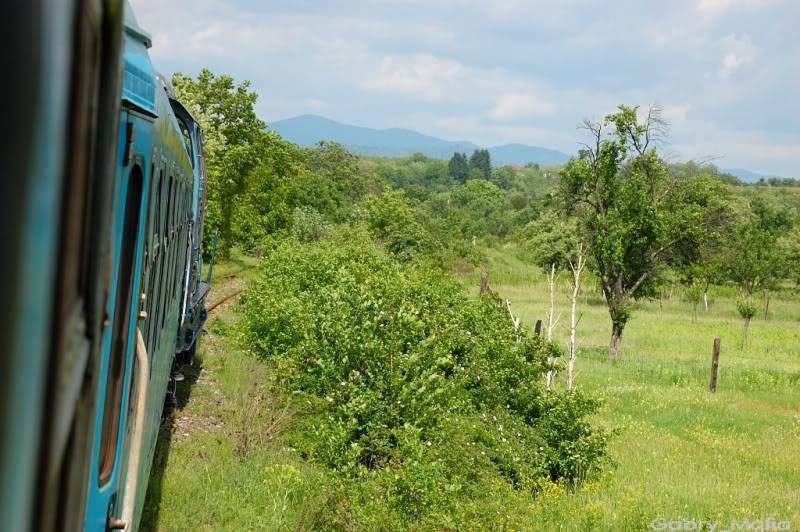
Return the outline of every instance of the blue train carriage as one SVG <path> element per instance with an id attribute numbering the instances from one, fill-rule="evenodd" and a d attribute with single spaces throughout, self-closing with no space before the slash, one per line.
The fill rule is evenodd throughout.
<path id="1" fill-rule="evenodd" d="M 183 280 L 183 297 L 176 351 L 178 365 L 191 364 L 196 350 L 198 337 L 207 318 L 207 312 L 205 308 L 205 301 L 209 291 L 213 264 L 209 265 L 205 279 L 202 275 L 203 265 L 203 252 L 202 247 L 207 183 L 205 162 L 203 154 L 203 133 L 199 124 L 185 106 L 179 101 L 169 80 L 159 75 L 158 77 L 166 91 L 173 111 L 178 121 L 189 155 L 193 170 L 192 211 L 189 234 L 188 261 Z"/>
<path id="2" fill-rule="evenodd" d="M 0 2 L 0 27 L 6 44 L 2 69 L 9 74 L 0 85 L 0 99 L 5 103 L 0 147 L 0 229 L 3 253 L 0 269 L 4 300 L 0 311 L 0 530 L 78 530 L 84 527 L 100 361 L 107 353 L 108 312 L 111 275 L 120 266 L 112 242 L 112 198 L 124 191 L 115 173 L 120 113 L 123 7 L 121 0 L 27 0 L 23 2 Z"/>
<path id="3" fill-rule="evenodd" d="M 9 102 L 0 144 L 0 227 L 5 257 L 0 266 L 5 292 L 0 311 L 0 486 L 0 530 L 76 530 L 137 529 L 175 354 L 193 350 L 204 316 L 202 307 L 209 279 L 200 280 L 202 227 L 205 182 L 201 131 L 188 113 L 182 115 L 157 79 L 148 56 L 149 38 L 138 26 L 128 7 L 118 0 L 33 0 L 0 3 L 0 21 L 7 44 L 6 58 L 15 76 L 0 85 L 3 102 Z"/>
<path id="4" fill-rule="evenodd" d="M 117 165 L 119 191 L 115 196 L 113 228 L 118 270 L 111 282 L 117 293 L 108 301 L 113 322 L 106 337 L 108 357 L 102 357 L 85 527 L 88 531 L 109 528 L 135 529 L 141 515 L 163 410 L 176 353 L 192 353 L 205 317 L 203 306 L 210 279 L 200 280 L 205 175 L 202 154 L 202 133 L 195 120 L 171 94 L 171 89 L 154 71 L 147 52 L 151 42 L 128 10 L 125 23 L 124 68 Z"/>

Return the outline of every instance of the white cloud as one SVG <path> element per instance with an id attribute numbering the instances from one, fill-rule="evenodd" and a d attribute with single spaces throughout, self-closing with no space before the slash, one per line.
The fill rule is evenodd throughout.
<path id="1" fill-rule="evenodd" d="M 681 125 L 688 121 L 688 114 L 692 104 L 686 103 L 681 104 L 667 104 L 663 106 L 663 117 L 668 121 L 671 126 Z"/>
<path id="2" fill-rule="evenodd" d="M 494 106 L 489 110 L 488 115 L 495 120 L 502 120 L 552 114 L 556 112 L 558 108 L 553 102 L 549 101 L 540 95 L 532 93 L 507 93 L 499 96 L 496 101 Z"/>
<path id="3" fill-rule="evenodd" d="M 723 54 L 717 74 L 720 80 L 725 81 L 729 79 L 742 67 L 751 64 L 756 57 L 758 49 L 752 43 L 749 36 L 745 35 L 741 37 L 731 34 L 722 39 L 721 46 L 722 44 Z"/>
<path id="4" fill-rule="evenodd" d="M 428 54 L 382 56 L 376 69 L 371 69 L 363 83 L 364 88 L 371 91 L 402 95 L 426 102 L 446 102 L 485 109 L 486 116 L 497 121 L 512 121 L 539 116 L 553 115 L 559 109 L 550 94 L 554 92 L 538 80 L 512 74 L 504 70 L 471 67 L 457 61 Z"/>
<path id="5" fill-rule="evenodd" d="M 417 54 L 408 56 L 384 56 L 380 61 L 376 72 L 365 80 L 364 85 L 365 89 L 389 93 L 404 94 L 426 101 L 438 101 L 449 97 L 452 93 L 450 89 L 469 78 L 465 67 L 457 62 L 436 57 L 429 54 Z"/>
<path id="6" fill-rule="evenodd" d="M 765 7 L 774 2 L 770 0 L 700 0 L 698 4 L 698 9 L 701 11 L 716 14 L 720 14 L 732 9 L 741 7 L 758 8 Z"/>
<path id="7" fill-rule="evenodd" d="M 726 129 L 711 121 L 702 120 L 688 121 L 676 124 L 675 132 L 681 139 L 669 147 L 673 150 L 677 151 L 682 159 L 711 160 L 720 167 L 743 167 L 762 172 L 800 177 L 800 135 L 769 135 L 762 131 L 744 128 L 733 130 Z"/>

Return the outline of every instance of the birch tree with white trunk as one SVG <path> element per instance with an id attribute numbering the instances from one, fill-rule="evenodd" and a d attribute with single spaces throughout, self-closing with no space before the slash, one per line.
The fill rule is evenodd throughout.
<path id="1" fill-rule="evenodd" d="M 556 310 L 556 297 L 559 274 L 569 269 L 569 262 L 576 248 L 577 238 L 577 224 L 575 220 L 564 216 L 553 210 L 547 210 L 539 218 L 529 223 L 525 228 L 526 248 L 534 263 L 546 273 L 548 292 L 548 305 L 545 312 L 545 337 L 549 342 L 553 341 L 556 329 L 560 320 L 560 314 Z M 554 368 L 558 360 L 551 358 L 547 360 L 551 368 L 545 375 L 545 382 L 548 389 L 552 389 L 556 375 Z"/>
<path id="2" fill-rule="evenodd" d="M 588 249 L 584 242 L 580 241 L 577 244 L 574 256 L 569 258 L 569 265 L 572 275 L 572 285 L 570 315 L 570 333 L 567 351 L 567 389 L 572 390 L 574 383 L 574 374 L 576 355 L 576 332 L 579 319 L 577 316 L 577 300 L 580 290 L 582 273 L 586 265 L 587 253 Z"/>

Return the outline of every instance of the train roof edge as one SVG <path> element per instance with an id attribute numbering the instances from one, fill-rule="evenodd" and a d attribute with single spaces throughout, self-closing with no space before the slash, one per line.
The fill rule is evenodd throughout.
<path id="1" fill-rule="evenodd" d="M 151 36 L 139 26 L 133 13 L 130 3 L 126 1 L 124 21 L 125 31 L 124 64 L 122 90 L 122 101 L 138 110 L 154 117 L 157 117 L 156 102 L 156 75 L 147 51 L 152 44 Z"/>
<path id="2" fill-rule="evenodd" d="M 129 1 L 125 1 L 124 20 L 125 33 L 141 41 L 148 50 L 152 45 L 152 38 L 150 34 L 142 29 L 137 20 L 130 5 Z"/>

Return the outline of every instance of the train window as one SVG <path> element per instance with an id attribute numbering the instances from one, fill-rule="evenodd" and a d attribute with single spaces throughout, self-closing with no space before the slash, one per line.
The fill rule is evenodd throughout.
<path id="1" fill-rule="evenodd" d="M 117 282 L 108 376 L 104 409 L 100 450 L 99 480 L 101 484 L 107 481 L 111 475 L 116 455 L 125 361 L 128 350 L 128 341 L 131 330 L 131 310 L 135 300 L 132 293 L 139 221 L 139 215 L 142 192 L 142 177 L 138 167 L 134 167 L 130 175 L 125 202 L 124 222 L 119 261 L 119 269 Z"/>
<path id="2" fill-rule="evenodd" d="M 162 217 L 163 206 L 162 203 L 164 183 L 163 175 L 164 173 L 164 168 L 162 164 L 159 175 L 156 203 L 156 225 L 154 233 L 157 235 L 157 245 L 160 249 L 161 245 Z"/>
<path id="3" fill-rule="evenodd" d="M 144 310 L 149 314 L 149 298 L 151 297 L 149 280 L 151 276 L 151 260 L 153 252 L 152 246 L 153 242 L 152 230 L 154 223 L 154 215 L 155 211 L 153 201 L 148 201 L 145 235 L 142 269 L 142 285 L 140 289 L 145 295 Z M 146 196 L 148 198 L 152 198 L 155 190 L 156 184 L 155 164 L 154 161 L 151 165 L 149 181 L 149 189 Z M 149 334 L 149 320 L 147 320 L 143 326 L 143 334 L 146 340 Z"/>
<path id="4" fill-rule="evenodd" d="M 173 198 L 173 203 L 172 208 L 170 214 L 170 232 L 174 235 L 175 228 L 176 226 L 175 222 L 176 220 L 177 202 L 179 194 L 179 189 L 180 181 L 176 181 L 175 186 Z"/>
<path id="5" fill-rule="evenodd" d="M 149 350 L 152 348 L 153 344 L 152 336 L 154 332 L 153 321 L 154 313 L 156 264 L 155 257 L 151 255 L 148 262 L 147 282 L 146 311 L 148 317 L 145 324 L 145 338 Z"/>
<path id="6" fill-rule="evenodd" d="M 170 263 L 171 251 L 174 247 L 168 237 L 170 213 L 172 206 L 174 190 L 173 184 L 175 179 L 171 176 L 168 177 L 168 192 L 167 196 L 164 200 L 166 203 L 164 216 L 163 235 L 162 241 L 166 243 L 160 262 L 159 297 L 160 304 L 159 307 L 159 314 L 160 318 L 158 322 L 161 330 L 163 330 L 166 323 L 166 315 L 168 310 L 166 293 L 168 285 L 170 272 Z"/>
<path id="7" fill-rule="evenodd" d="M 178 271 L 177 266 L 180 247 L 176 235 L 176 244 L 173 256 L 172 264 L 171 268 L 172 276 L 170 287 L 170 295 L 173 301 L 175 300 L 175 287 L 178 276 Z"/>
<path id="8" fill-rule="evenodd" d="M 180 267 L 182 262 L 182 258 L 185 253 L 184 238 L 183 234 L 184 232 L 181 226 L 177 232 L 176 260 L 175 267 L 176 275 L 173 284 L 173 298 L 177 297 L 178 293 L 177 289 L 179 282 L 183 277 L 182 269 Z"/>
<path id="9" fill-rule="evenodd" d="M 172 214 L 174 198 L 174 178 L 170 176 L 168 179 L 168 187 L 167 206 L 164 218 L 164 235 L 169 239 L 170 234 Z"/>
<path id="10" fill-rule="evenodd" d="M 193 168 L 194 166 L 194 162 L 193 149 L 190 132 L 186 124 L 180 119 L 180 127 L 186 150 L 190 160 Z"/>
<path id="11" fill-rule="evenodd" d="M 165 259 L 166 263 L 166 270 L 164 276 L 162 288 L 162 296 L 164 300 L 164 311 L 162 314 L 161 327 L 164 328 L 166 324 L 166 319 L 169 312 L 171 300 L 171 286 L 173 271 L 172 263 L 173 259 L 175 246 L 171 244 L 170 250 Z"/>
<path id="12" fill-rule="evenodd" d="M 150 229 L 150 237 L 152 240 L 152 252 L 150 258 L 150 276 L 148 286 L 148 296 L 147 345 L 151 351 L 155 346 L 157 330 L 156 324 L 157 320 L 158 304 L 157 292 L 158 270 L 158 257 L 162 252 L 160 244 L 160 234 L 161 204 L 163 184 L 163 166 L 159 172 L 154 196 L 150 196 L 153 209 L 153 223 Z"/>
<path id="13" fill-rule="evenodd" d="M 182 180 L 179 184 L 177 197 L 176 201 L 177 205 L 175 217 L 176 221 L 175 225 L 176 231 L 176 276 L 173 282 L 173 298 L 176 297 L 178 281 L 182 276 L 179 268 L 180 262 L 180 258 L 183 252 L 183 231 L 180 222 L 183 205 L 183 183 Z"/>
<path id="14" fill-rule="evenodd" d="M 176 229 L 180 229 L 182 218 L 183 207 L 184 199 L 184 186 L 182 181 L 178 188 L 177 206 L 176 213 L 176 219 L 175 226 L 176 224 Z"/>
<path id="15" fill-rule="evenodd" d="M 146 254 L 149 258 L 152 254 L 153 234 L 155 211 L 155 205 L 152 199 L 156 190 L 157 183 L 156 182 L 156 175 L 155 162 L 151 163 L 150 180 L 150 189 L 148 195 L 149 200 L 146 239 Z"/>

